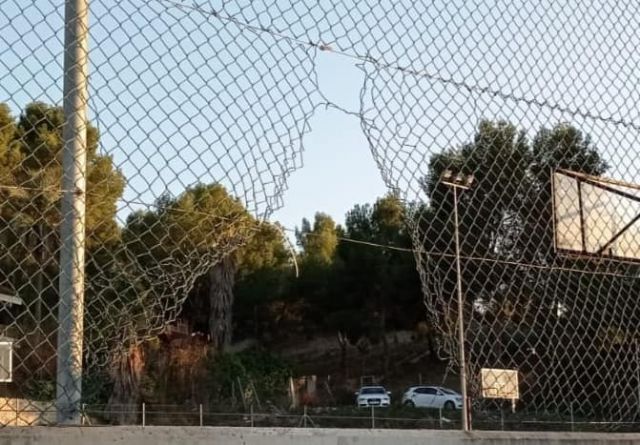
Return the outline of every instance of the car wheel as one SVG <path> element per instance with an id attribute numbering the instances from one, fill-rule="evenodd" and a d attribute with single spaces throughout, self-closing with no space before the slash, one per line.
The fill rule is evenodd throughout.
<path id="1" fill-rule="evenodd" d="M 446 410 L 454 410 L 455 408 L 455 404 L 451 401 L 447 401 L 446 403 L 445 401 L 444 408 Z"/>
<path id="2" fill-rule="evenodd" d="M 410 400 L 406 400 L 408 401 L 405 401 L 404 405 L 407 407 L 413 407 L 411 408 L 415 407 L 415 403 L 412 401 Z"/>

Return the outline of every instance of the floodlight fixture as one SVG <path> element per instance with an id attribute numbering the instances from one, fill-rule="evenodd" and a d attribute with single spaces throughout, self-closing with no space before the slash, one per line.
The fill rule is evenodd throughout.
<path id="1" fill-rule="evenodd" d="M 455 188 L 465 189 L 469 189 L 472 185 L 474 181 L 474 176 L 471 174 L 467 175 L 463 173 L 459 172 L 455 173 L 450 169 L 446 169 L 440 176 L 440 182 L 448 186 Z"/>
<path id="2" fill-rule="evenodd" d="M 469 188 L 473 185 L 474 179 L 475 181 L 474 175 L 471 174 L 466 177 L 466 180 L 465 184 L 467 188 Z"/>

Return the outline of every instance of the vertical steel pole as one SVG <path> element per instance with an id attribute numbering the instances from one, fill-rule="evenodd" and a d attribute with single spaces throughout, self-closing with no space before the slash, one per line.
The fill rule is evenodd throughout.
<path id="1" fill-rule="evenodd" d="M 88 35 L 88 0 L 65 0 L 65 39 L 63 105 L 64 116 L 63 137 L 64 142 L 63 157 L 61 245 L 60 264 L 57 354 L 57 421 L 61 424 L 79 424 L 81 419 L 81 395 L 84 293 L 85 202 L 86 178 L 86 130 Z"/>
<path id="2" fill-rule="evenodd" d="M 573 406 L 573 403 L 570 403 L 570 413 L 571 431 L 574 432 L 575 430 Z"/>
<path id="3" fill-rule="evenodd" d="M 453 186 L 454 198 L 454 230 L 457 277 L 458 318 L 459 344 L 460 374 L 460 378 L 461 392 L 463 401 L 462 412 L 462 428 L 465 432 L 470 430 L 468 399 L 467 394 L 466 362 L 465 355 L 465 347 L 464 343 L 465 339 L 464 328 L 464 310 L 461 275 L 460 254 L 459 232 L 458 209 L 458 204 L 457 187 Z"/>
<path id="4" fill-rule="evenodd" d="M 372 404 L 371 409 L 371 429 L 375 429 L 375 408 Z"/>
<path id="5" fill-rule="evenodd" d="M 307 406 L 305 403 L 303 410 L 304 408 L 303 417 L 303 427 L 306 428 L 307 428 Z"/>
<path id="6" fill-rule="evenodd" d="M 637 405 L 636 409 L 640 412 L 640 358 L 639 351 L 640 353 L 638 340 L 636 337 L 634 340 L 634 349 L 635 355 L 634 353 L 636 372 L 636 381 L 637 401 Z"/>

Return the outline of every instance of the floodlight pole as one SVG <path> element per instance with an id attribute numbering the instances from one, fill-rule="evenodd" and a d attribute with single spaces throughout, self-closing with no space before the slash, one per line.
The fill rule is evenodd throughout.
<path id="1" fill-rule="evenodd" d="M 464 307 L 462 289 L 460 257 L 459 229 L 458 210 L 458 187 L 453 184 L 454 202 L 454 225 L 455 251 L 457 278 L 458 319 L 458 331 L 460 370 L 460 378 L 461 392 L 463 401 L 462 412 L 462 427 L 463 431 L 470 431 L 470 420 L 467 393 L 467 382 L 466 371 L 464 323 L 464 315 L 463 311 Z"/>
<path id="2" fill-rule="evenodd" d="M 441 177 L 441 183 L 452 188 L 454 197 L 454 233 L 455 249 L 456 271 L 457 279 L 456 283 L 458 306 L 458 331 L 460 378 L 461 393 L 463 401 L 462 412 L 462 430 L 466 432 L 470 431 L 471 427 L 471 420 L 467 390 L 467 380 L 465 350 L 464 311 L 464 304 L 462 288 L 462 279 L 460 259 L 459 225 L 458 206 L 458 189 L 464 190 L 469 189 L 473 181 L 473 175 L 466 176 L 461 174 L 454 175 L 450 170 L 446 170 Z"/>
<path id="3" fill-rule="evenodd" d="M 86 116 L 87 103 L 88 9 L 89 0 L 65 0 L 65 44 L 64 67 L 63 104 L 64 117 L 63 134 L 64 146 L 63 150 L 62 211 L 59 292 L 57 355 L 57 388 L 56 397 L 57 423 L 63 425 L 79 425 L 81 421 L 82 350 L 83 346 L 85 213 L 87 121 Z"/>

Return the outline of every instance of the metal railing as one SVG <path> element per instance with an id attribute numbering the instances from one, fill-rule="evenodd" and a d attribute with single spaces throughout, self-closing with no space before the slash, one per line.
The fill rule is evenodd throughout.
<path id="1" fill-rule="evenodd" d="M 214 409 L 201 404 L 179 405 L 141 403 L 134 405 L 82 405 L 82 425 L 87 427 L 113 424 L 144 427 L 165 426 L 221 427 L 284 428 L 389 429 L 421 429 L 448 430 L 461 429 L 461 412 L 438 409 L 408 409 L 398 406 L 390 408 L 320 407 L 304 407 L 296 410 L 260 411 L 251 406 L 245 411 L 240 410 L 228 411 Z M 640 420 L 618 421 L 608 421 L 576 416 L 571 413 L 542 413 L 528 412 L 512 413 L 506 410 L 496 411 L 476 411 L 473 426 L 475 430 L 510 431 L 625 432 L 640 432 Z"/>

